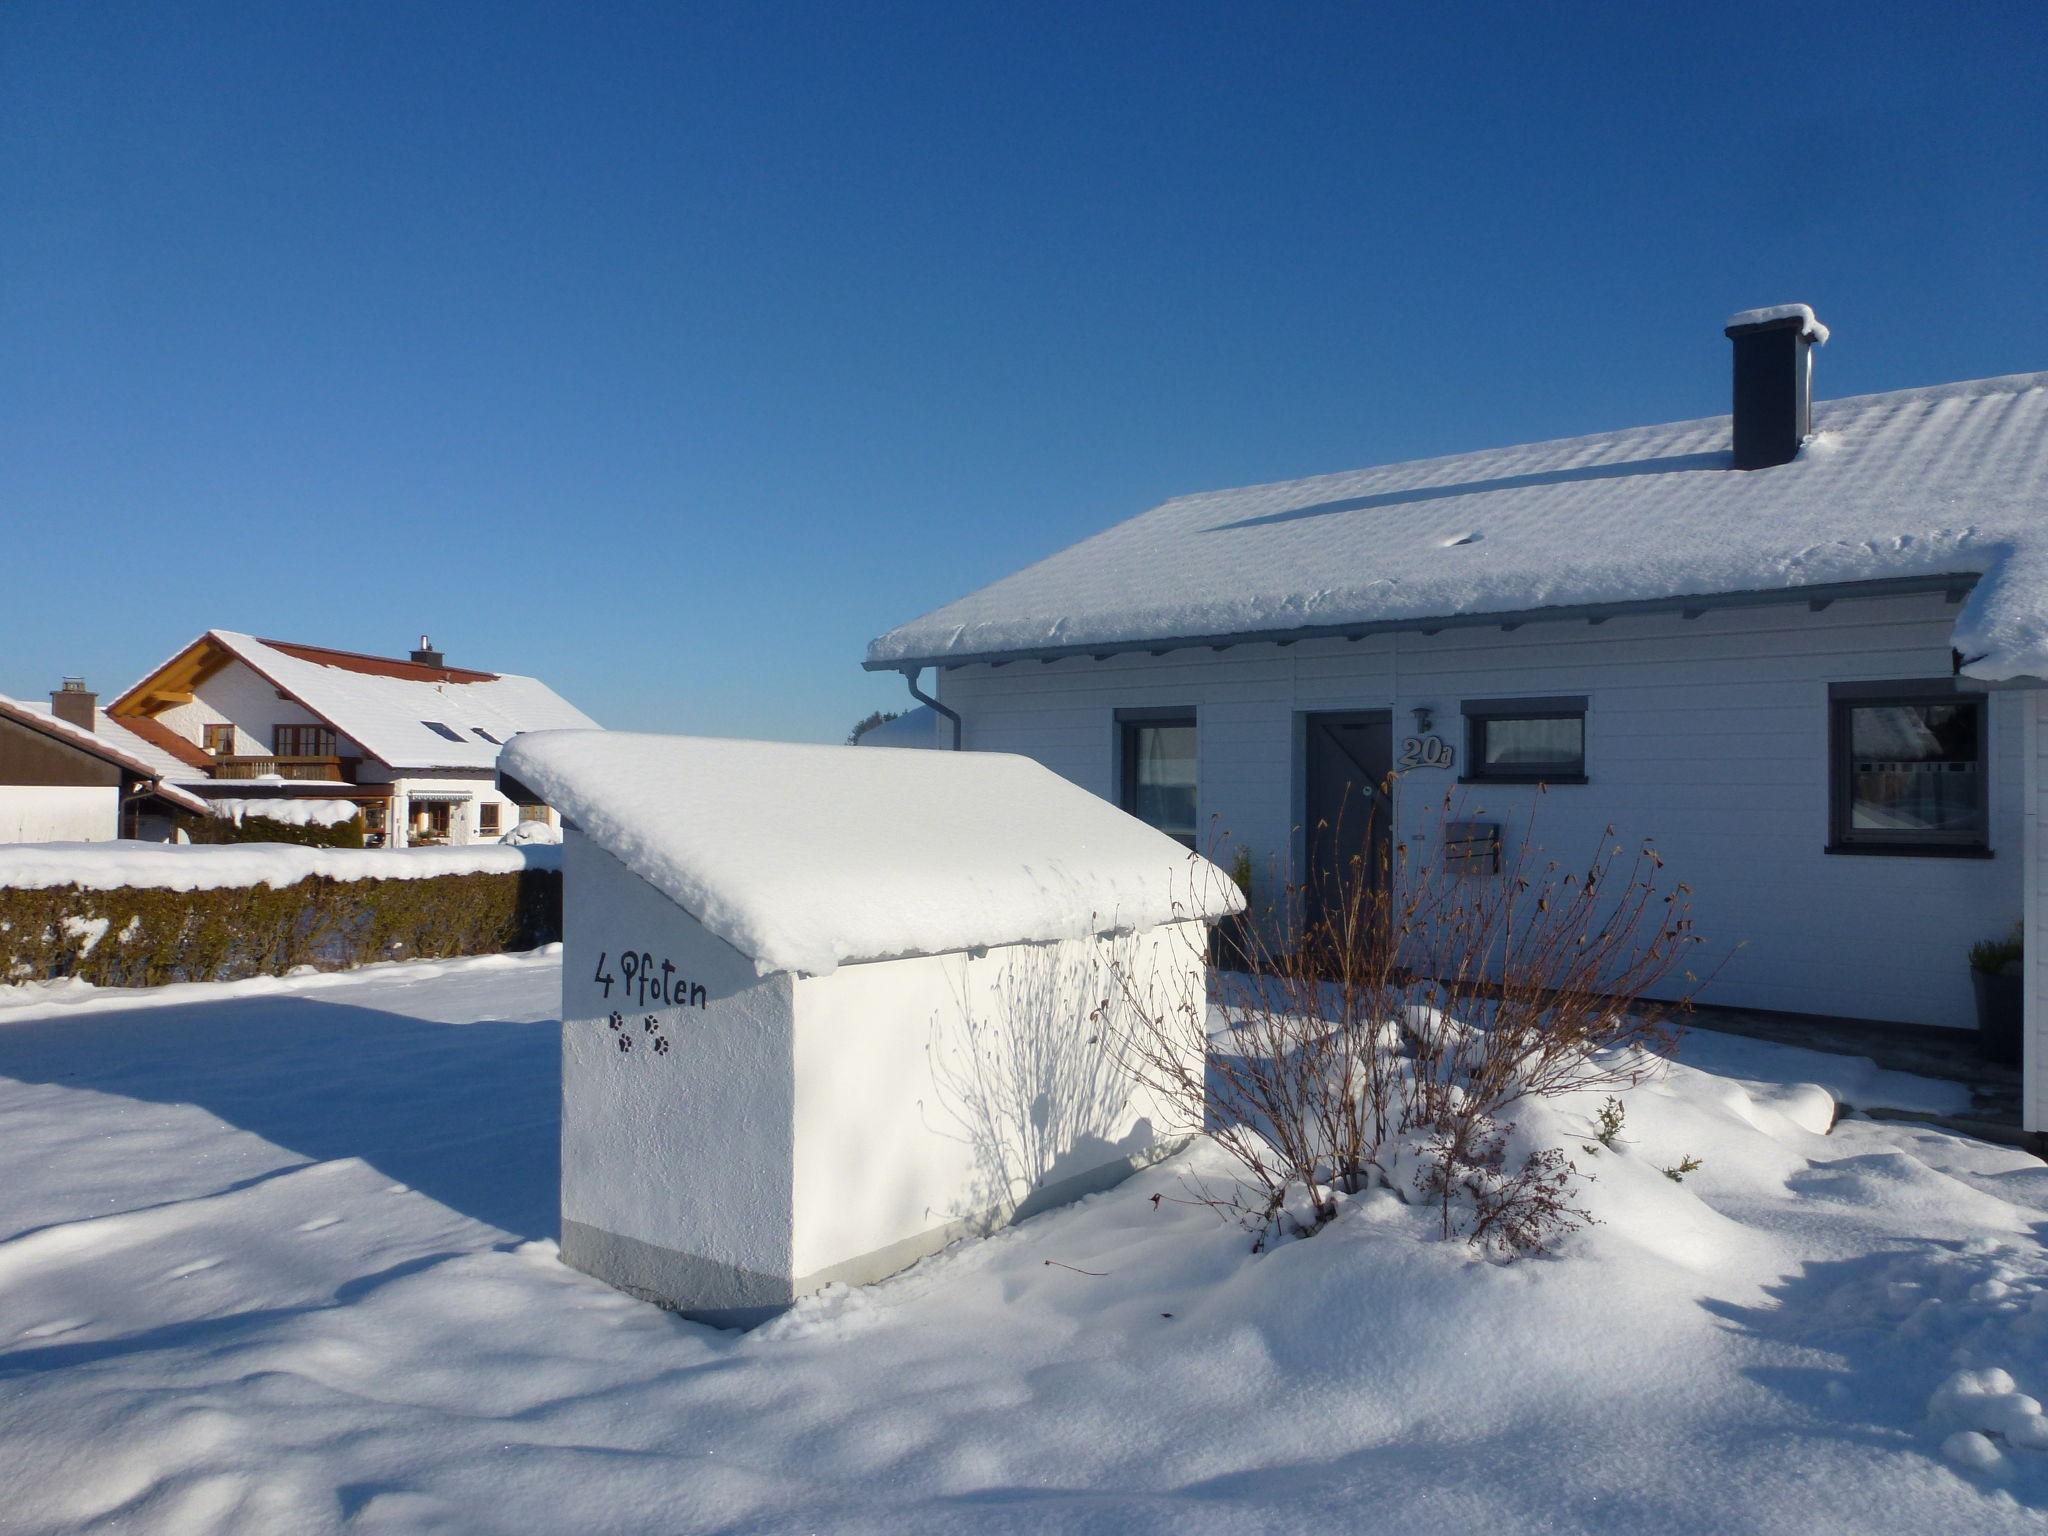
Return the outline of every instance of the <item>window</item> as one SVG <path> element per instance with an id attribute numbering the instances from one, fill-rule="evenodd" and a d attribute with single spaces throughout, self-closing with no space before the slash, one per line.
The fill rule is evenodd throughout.
<path id="1" fill-rule="evenodd" d="M 235 746 L 235 727 L 231 724 L 208 724 L 203 726 L 203 748 L 209 754 L 217 756 L 233 755 Z"/>
<path id="2" fill-rule="evenodd" d="M 533 821 L 545 824 L 549 823 L 549 810 L 545 804 L 523 804 L 518 807 L 520 822 Z"/>
<path id="3" fill-rule="evenodd" d="M 460 734 L 448 725 L 439 721 L 423 720 L 421 723 L 439 736 L 449 741 L 461 743 L 463 739 Z"/>
<path id="4" fill-rule="evenodd" d="M 1466 782 L 1571 784 L 1586 782 L 1584 740 L 1585 697 L 1558 697 L 1465 701 L 1462 707 L 1467 724 Z"/>
<path id="5" fill-rule="evenodd" d="M 1957 691 L 1950 679 L 1930 682 L 1834 685 L 1831 689 L 1831 852 L 1987 856 L 1986 709 L 1982 698 Z"/>
<path id="6" fill-rule="evenodd" d="M 478 814 L 478 828 L 481 835 L 496 835 L 500 829 L 500 805 L 492 800 L 479 803 Z"/>
<path id="7" fill-rule="evenodd" d="M 273 728 L 273 753 L 277 756 L 335 756 L 335 733 L 327 727 L 314 725 L 280 725 Z"/>
<path id="8" fill-rule="evenodd" d="M 495 745 L 502 745 L 501 740 L 482 728 L 471 727 L 472 733 L 486 742 Z"/>
<path id="9" fill-rule="evenodd" d="M 1196 845 L 1197 781 L 1197 725 L 1193 715 L 1172 712 L 1120 711 L 1122 806 L 1136 817 L 1193 849 Z"/>

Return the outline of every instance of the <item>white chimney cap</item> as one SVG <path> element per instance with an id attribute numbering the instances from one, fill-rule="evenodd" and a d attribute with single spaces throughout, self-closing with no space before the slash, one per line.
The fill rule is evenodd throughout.
<path id="1" fill-rule="evenodd" d="M 1729 316 L 1724 329 L 1730 331 L 1741 328 L 1794 319 L 1803 320 L 1802 334 L 1809 337 L 1817 344 L 1826 344 L 1830 334 L 1828 328 L 1819 321 L 1811 307 L 1803 303 L 1790 303 L 1741 311 Z"/>

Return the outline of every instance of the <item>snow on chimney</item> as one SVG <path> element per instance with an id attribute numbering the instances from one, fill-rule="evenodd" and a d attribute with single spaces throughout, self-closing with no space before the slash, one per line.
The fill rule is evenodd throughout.
<path id="1" fill-rule="evenodd" d="M 420 637 L 419 646 L 410 653 L 410 660 L 416 664 L 439 668 L 445 665 L 443 654 L 431 647 L 429 636 L 423 633 Z"/>
<path id="2" fill-rule="evenodd" d="M 55 718 L 89 732 L 96 731 L 96 692 L 88 691 L 82 678 L 64 677 L 60 690 L 53 690 L 50 695 L 52 713 Z"/>
<path id="3" fill-rule="evenodd" d="M 1735 466 L 1743 471 L 1789 463 L 1810 432 L 1812 348 L 1827 341 L 1829 333 L 1806 304 L 1796 303 L 1743 311 L 1729 317 L 1723 332 L 1734 344 L 1733 397 L 1733 447 Z"/>

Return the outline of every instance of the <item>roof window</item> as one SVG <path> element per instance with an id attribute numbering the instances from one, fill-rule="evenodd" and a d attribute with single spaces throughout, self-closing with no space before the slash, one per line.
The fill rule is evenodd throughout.
<path id="1" fill-rule="evenodd" d="M 429 729 L 448 741 L 460 743 L 463 739 L 461 735 L 447 724 L 438 721 L 424 720 L 420 722 Z"/>
<path id="2" fill-rule="evenodd" d="M 502 745 L 501 740 L 482 728 L 472 727 L 472 733 L 486 742 L 495 745 Z"/>

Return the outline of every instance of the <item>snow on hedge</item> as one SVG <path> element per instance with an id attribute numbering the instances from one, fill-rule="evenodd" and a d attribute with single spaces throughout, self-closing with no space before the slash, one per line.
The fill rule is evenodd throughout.
<path id="1" fill-rule="evenodd" d="M 560 848 L 543 846 L 509 847 L 499 844 L 395 850 L 322 849 L 273 844 L 188 845 L 121 841 L 113 842 L 0 845 L 0 888 L 39 889 L 73 884 L 85 889 L 154 888 L 186 891 L 260 885 L 282 887 L 316 875 L 336 880 L 423 879 L 439 876 L 560 868 Z"/>
<path id="2" fill-rule="evenodd" d="M 210 805 L 214 815 L 241 825 L 245 818 L 253 817 L 292 826 L 336 826 L 355 820 L 360 810 L 352 801 L 299 798 L 229 798 L 212 801 Z"/>
<path id="3" fill-rule="evenodd" d="M 1792 463 L 1748 472 L 1732 468 L 1730 418 L 1721 416 L 1177 498 L 875 639 L 868 655 L 876 663 L 960 659 L 995 653 L 1386 622 L 1926 576 L 1982 575 L 1955 619 L 1954 642 L 1973 677 L 2048 676 L 2048 372 L 1815 403 L 1815 437 Z"/>
<path id="4" fill-rule="evenodd" d="M 501 766 L 598 844 L 755 962 L 758 971 L 824 974 L 845 962 L 1143 929 L 1183 918 L 1219 917 L 1242 908 L 1243 898 L 1228 878 L 1163 834 L 1027 758 L 991 753 L 907 752 L 597 731 L 528 732 L 506 746 Z"/>
<path id="5" fill-rule="evenodd" d="M 1193 1195 L 1228 1187 L 1229 1168 L 1202 1147 L 993 1238 L 966 1241 L 879 1285 L 831 1288 L 748 1336 L 688 1323 L 567 1268 L 556 1257 L 559 969 L 553 957 L 509 957 L 115 995 L 55 990 L 0 1022 L 0 1110 L 10 1159 L 0 1185 L 0 1524 L 25 1531 L 504 1532 L 1132 1533 L 1137 1536 L 1537 1533 L 2040 1533 L 2048 1482 L 2039 1400 L 2048 1394 L 2048 1258 L 2037 1239 L 2048 1173 L 2035 1157 L 1912 1124 L 1830 1119 L 1826 1086 L 1876 1105 L 1868 1064 L 1721 1036 L 1718 1076 L 1684 1066 L 1631 1092 L 1615 1147 L 1585 1154 L 1598 1099 L 1547 1108 L 1544 1126 L 1592 1176 L 1586 1196 L 1599 1220 L 1550 1258 L 1498 1266 L 1437 1235 L 1427 1207 L 1361 1195 L 1322 1233 L 1260 1254 Z M 1046 1134 L 1080 1135 L 1051 1082 Z M 652 1158 L 646 1178 L 687 1174 Z"/>

